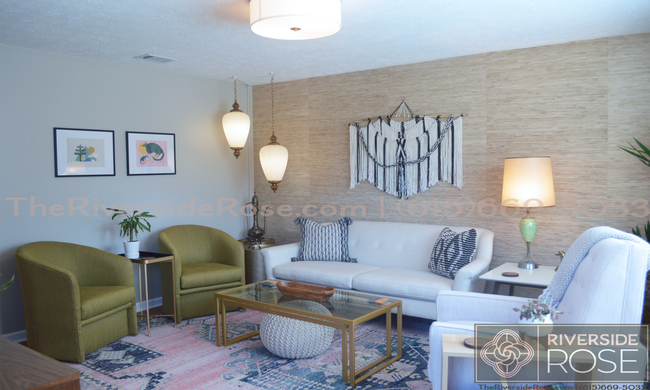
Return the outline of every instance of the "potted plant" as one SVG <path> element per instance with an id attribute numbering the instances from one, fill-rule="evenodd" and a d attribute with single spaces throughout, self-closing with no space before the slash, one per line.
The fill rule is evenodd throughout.
<path id="1" fill-rule="evenodd" d="M 138 231 L 146 231 L 150 232 L 151 225 L 145 218 L 155 218 L 155 216 L 147 212 L 138 213 L 137 209 L 130 214 L 124 210 L 109 208 L 106 209 L 116 212 L 112 216 L 112 220 L 119 216 L 123 216 L 124 220 L 119 223 L 121 227 L 120 232 L 121 237 L 129 237 L 129 241 L 124 241 L 125 257 L 131 259 L 135 259 L 139 258 L 139 242 L 137 238 Z"/>
<path id="2" fill-rule="evenodd" d="M 7 283 L 0 285 L 0 292 L 10 287 L 12 284 L 14 280 L 15 274 Z M 0 272 L 0 276 L 2 275 Z"/>
<path id="3" fill-rule="evenodd" d="M 520 308 L 514 308 L 513 310 L 520 313 L 520 317 L 519 324 L 524 325 L 533 325 L 537 324 L 544 325 L 552 325 L 554 320 L 557 320 L 562 312 L 552 307 L 548 302 L 538 299 L 531 299 Z M 523 332 L 533 337 L 537 336 L 542 337 L 551 332 L 552 326 L 536 329 L 530 329 L 530 327 L 524 327 Z"/>
<path id="4" fill-rule="evenodd" d="M 553 320 L 557 320 L 562 312 L 552 307 L 548 302 L 538 299 L 531 299 L 520 308 L 514 308 L 513 310 L 520 313 L 520 323 L 552 323 Z"/>

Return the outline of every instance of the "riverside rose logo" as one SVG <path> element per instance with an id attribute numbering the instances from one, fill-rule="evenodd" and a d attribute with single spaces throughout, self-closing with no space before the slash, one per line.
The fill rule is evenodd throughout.
<path id="1" fill-rule="evenodd" d="M 635 385 L 644 383 L 645 378 L 650 376 L 648 361 L 648 349 L 641 340 L 650 338 L 649 325 L 625 324 L 610 325 L 600 324 L 555 324 L 551 325 L 499 324 L 475 324 L 475 335 L 475 383 L 494 383 L 523 384 L 516 388 L 533 388 L 538 383 L 614 383 L 636 384 L 625 388 L 632 389 L 642 389 Z"/>
<path id="2" fill-rule="evenodd" d="M 532 346 L 521 338 L 514 330 L 508 329 L 504 329 L 497 333 L 491 341 L 486 344 L 481 348 L 480 357 L 486 364 L 490 365 L 499 376 L 505 378 L 510 378 L 516 375 L 521 369 L 524 366 L 532 361 L 534 356 L 534 350 Z"/>

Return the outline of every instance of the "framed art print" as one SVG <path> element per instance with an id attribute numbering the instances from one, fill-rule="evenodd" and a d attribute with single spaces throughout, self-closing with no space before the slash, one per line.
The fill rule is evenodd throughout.
<path id="1" fill-rule="evenodd" d="M 175 143 L 175 134 L 161 133 L 126 132 L 127 154 L 127 175 L 147 175 L 170 174 L 176 174 Z"/>
<path id="2" fill-rule="evenodd" d="M 105 130 L 94 130 L 63 128 L 54 128 L 55 177 L 94 176 L 115 176 L 115 165 L 114 132 Z"/>

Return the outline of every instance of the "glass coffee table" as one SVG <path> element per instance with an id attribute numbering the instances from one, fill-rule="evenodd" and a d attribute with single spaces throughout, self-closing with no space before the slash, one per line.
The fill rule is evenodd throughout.
<path id="1" fill-rule="evenodd" d="M 235 305 L 240 307 L 335 328 L 342 330 L 342 380 L 353 386 L 402 358 L 402 300 L 382 298 L 377 296 L 337 290 L 328 301 L 318 303 L 328 309 L 331 315 L 321 314 L 283 306 L 282 303 L 302 299 L 283 295 L 270 280 L 271 284 L 260 282 L 215 293 L 216 342 L 217 346 L 226 346 L 260 334 L 258 330 L 227 340 L 226 309 L 227 304 Z M 355 326 L 382 315 L 386 315 L 386 354 L 356 371 L 355 366 Z M 397 348 L 396 355 L 392 355 L 391 309 L 397 309 L 396 334 Z"/>

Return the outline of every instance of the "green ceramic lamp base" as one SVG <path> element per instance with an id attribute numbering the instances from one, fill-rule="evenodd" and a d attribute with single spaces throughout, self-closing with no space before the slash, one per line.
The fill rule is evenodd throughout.
<path id="1" fill-rule="evenodd" d="M 527 252 L 525 256 L 518 264 L 518 268 L 527 269 L 535 269 L 539 267 L 533 258 L 530 251 L 530 245 L 534 238 L 537 232 L 538 225 L 536 219 L 529 214 L 529 208 L 526 209 L 526 215 L 520 220 L 519 226 L 522 237 L 526 243 L 527 247 Z"/>

